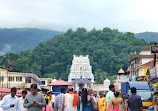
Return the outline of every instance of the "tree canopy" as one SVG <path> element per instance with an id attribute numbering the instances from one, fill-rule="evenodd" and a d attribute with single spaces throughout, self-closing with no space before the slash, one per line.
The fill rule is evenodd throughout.
<path id="1" fill-rule="evenodd" d="M 35 73 L 41 77 L 48 77 L 57 78 L 57 80 L 60 76 L 62 79 L 67 80 L 70 71 L 70 67 L 72 63 L 73 55 L 89 55 L 90 61 L 91 66 L 92 64 L 93 73 L 96 78 L 96 83 L 102 83 L 105 78 L 114 79 L 114 74 L 117 73 L 121 66 L 125 71 L 127 68 L 127 59 L 133 55 L 135 51 L 135 50 L 139 50 L 148 43 L 144 40 L 136 38 L 133 33 L 129 32 L 125 33 L 119 32 L 119 31 L 115 29 L 105 28 L 102 30 L 96 30 L 95 28 L 90 31 L 88 31 L 84 28 L 77 28 L 75 31 L 71 29 L 69 29 L 66 33 L 58 35 L 47 41 L 39 43 L 37 47 L 32 50 L 24 51 L 19 54 L 13 54 L 13 53 L 5 55 L 0 57 L 0 65 L 4 67 L 6 66 L 8 60 L 13 61 L 14 61 L 13 66 L 13 71 L 17 71 L 24 72 L 34 71 Z"/>

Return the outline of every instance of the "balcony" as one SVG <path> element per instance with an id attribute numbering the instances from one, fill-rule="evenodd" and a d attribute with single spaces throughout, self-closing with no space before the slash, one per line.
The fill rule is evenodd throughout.
<path id="1" fill-rule="evenodd" d="M 133 64 L 135 65 L 130 65 L 128 69 L 130 71 L 134 69 L 135 69 L 141 65 L 143 64 Z"/>
<path id="2" fill-rule="evenodd" d="M 136 68 L 141 65 L 143 64 L 135 64 L 135 68 Z"/>

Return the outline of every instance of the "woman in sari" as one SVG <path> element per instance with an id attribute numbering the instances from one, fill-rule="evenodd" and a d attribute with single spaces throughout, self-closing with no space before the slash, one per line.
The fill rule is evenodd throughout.
<path id="1" fill-rule="evenodd" d="M 106 98 L 104 96 L 103 92 L 101 92 L 99 93 L 100 97 L 99 99 L 98 97 L 98 110 L 101 111 L 105 111 L 106 107 Z"/>
<path id="2" fill-rule="evenodd" d="M 83 110 L 81 111 L 93 111 L 97 110 L 97 106 L 92 96 L 91 98 L 92 93 L 93 95 L 93 90 L 91 89 L 88 90 L 88 92 L 86 88 L 83 88 L 82 91 L 82 102 Z"/>
<path id="3" fill-rule="evenodd" d="M 45 96 L 44 98 L 45 98 L 47 106 L 46 104 L 46 107 L 43 108 L 43 111 L 52 111 L 52 106 L 51 102 L 52 92 L 48 92 Z"/>
<path id="4" fill-rule="evenodd" d="M 123 102 L 123 99 L 119 97 L 119 92 L 116 91 L 114 92 L 115 98 L 110 101 L 108 105 L 107 111 L 126 111 L 126 107 Z"/>

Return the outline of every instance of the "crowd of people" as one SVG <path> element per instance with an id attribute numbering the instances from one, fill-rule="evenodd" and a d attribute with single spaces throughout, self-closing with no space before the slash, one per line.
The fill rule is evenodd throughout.
<path id="1" fill-rule="evenodd" d="M 132 96 L 126 101 L 125 97 L 120 98 L 120 93 L 117 91 L 115 91 L 115 87 L 112 83 L 109 87 L 109 91 L 107 93 L 103 92 L 99 92 L 99 96 L 98 97 L 97 92 L 93 92 L 93 89 L 89 89 L 85 88 L 78 92 L 73 90 L 73 88 L 69 88 L 68 91 L 63 87 L 60 88 L 60 94 L 58 94 L 55 98 L 55 96 L 52 91 L 46 92 L 48 93 L 44 95 L 42 91 L 38 92 L 37 84 L 32 84 L 30 88 L 31 93 L 27 94 L 27 91 L 25 90 L 22 91 L 22 97 L 18 98 L 16 95 L 17 90 L 15 87 L 11 89 L 11 93 L 5 96 L 4 97 L 0 102 L 0 111 L 128 111 L 126 110 L 133 111 L 142 111 L 142 104 L 141 97 L 137 95 L 136 94 L 136 88 L 131 88 L 131 90 Z M 155 98 L 157 97 L 156 95 Z"/>

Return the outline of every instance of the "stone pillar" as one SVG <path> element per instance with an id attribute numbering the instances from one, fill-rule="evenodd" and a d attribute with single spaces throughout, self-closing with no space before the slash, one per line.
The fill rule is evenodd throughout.
<path id="1" fill-rule="evenodd" d="M 75 89 L 78 93 L 79 88 L 78 85 L 78 83 L 75 83 Z"/>
<path id="2" fill-rule="evenodd" d="M 93 90 L 93 83 L 91 83 L 91 87 Z"/>
<path id="3" fill-rule="evenodd" d="M 87 88 L 87 83 L 85 83 L 85 88 Z"/>
<path id="4" fill-rule="evenodd" d="M 110 82 L 111 81 L 107 79 L 105 80 L 104 81 L 104 87 L 105 89 L 109 89 Z"/>
<path id="5" fill-rule="evenodd" d="M 50 86 L 50 91 L 52 91 L 52 86 Z"/>

